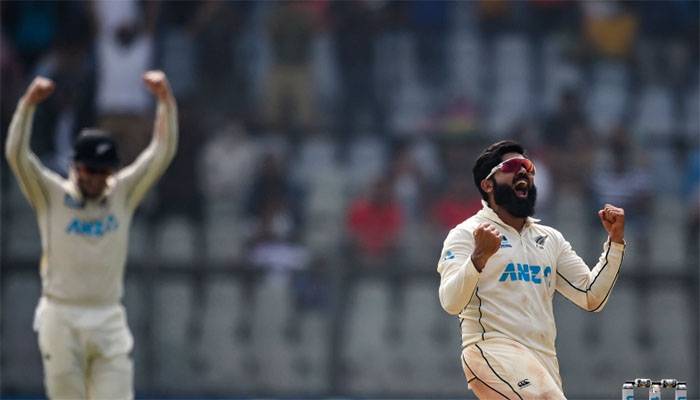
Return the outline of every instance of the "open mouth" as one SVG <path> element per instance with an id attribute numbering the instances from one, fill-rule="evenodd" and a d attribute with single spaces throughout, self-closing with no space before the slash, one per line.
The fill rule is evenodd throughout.
<path id="1" fill-rule="evenodd" d="M 522 179 L 517 181 L 513 187 L 515 193 L 518 198 L 527 198 L 529 190 L 529 183 L 526 179 Z"/>

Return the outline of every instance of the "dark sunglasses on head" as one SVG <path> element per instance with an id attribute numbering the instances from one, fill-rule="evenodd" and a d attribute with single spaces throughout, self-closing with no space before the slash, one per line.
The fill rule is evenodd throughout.
<path id="1" fill-rule="evenodd" d="M 488 179 L 495 174 L 499 170 L 505 173 L 514 173 L 519 171 L 521 167 L 525 169 L 528 174 L 535 175 L 535 168 L 534 163 L 530 160 L 526 158 L 512 158 L 502 162 L 493 168 L 488 175 L 483 179 Z"/>

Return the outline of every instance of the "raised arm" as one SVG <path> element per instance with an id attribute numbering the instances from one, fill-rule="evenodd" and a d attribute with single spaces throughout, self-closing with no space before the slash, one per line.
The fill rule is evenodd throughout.
<path id="1" fill-rule="evenodd" d="M 22 191 L 32 206 L 37 210 L 48 203 L 47 184 L 60 181 L 59 176 L 43 166 L 39 159 L 30 149 L 30 142 L 32 130 L 32 123 L 36 106 L 50 96 L 55 86 L 51 80 L 43 77 L 36 77 L 32 82 L 25 93 L 20 99 L 10 125 L 6 143 L 5 155 L 11 169 L 17 178 Z"/>
<path id="2" fill-rule="evenodd" d="M 472 234 L 464 229 L 453 229 L 445 241 L 438 267 L 438 271 L 441 277 L 439 291 L 440 303 L 445 311 L 453 315 L 459 314 L 469 302 L 476 289 L 481 271 L 490 257 L 497 252 L 500 247 L 501 238 L 496 228 L 489 224 L 479 224 Z"/>
<path id="3" fill-rule="evenodd" d="M 158 103 L 152 139 L 149 145 L 137 158 L 133 163 L 118 173 L 118 179 L 123 180 L 127 188 L 127 195 L 126 200 L 129 207 L 134 210 L 143 198 L 148 190 L 164 172 L 172 160 L 176 152 L 178 138 L 177 105 L 166 76 L 162 71 L 149 71 L 144 74 L 143 79 L 146 86 L 156 98 Z"/>
<path id="4" fill-rule="evenodd" d="M 588 311 L 595 312 L 602 310 L 618 277 L 624 253 L 624 210 L 608 204 L 598 212 L 601 221 L 609 236 L 603 247 L 603 251 L 596 266 L 591 270 L 585 263 L 572 249 L 570 244 L 561 238 L 561 249 L 557 264 L 557 272 L 556 289 L 566 297 L 580 307 Z"/>

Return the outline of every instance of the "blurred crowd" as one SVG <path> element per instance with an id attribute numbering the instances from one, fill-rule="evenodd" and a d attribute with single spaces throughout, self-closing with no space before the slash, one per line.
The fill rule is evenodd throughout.
<path id="1" fill-rule="evenodd" d="M 545 224 L 555 226 L 568 216 L 562 203 L 574 198 L 583 205 L 591 220 L 579 228 L 587 232 L 577 247 L 587 260 L 593 260 L 600 248 L 602 229 L 597 225 L 595 210 L 606 201 L 625 208 L 638 251 L 649 252 L 655 227 L 650 223 L 666 203 L 683 208 L 679 222 L 689 265 L 696 265 L 700 215 L 698 1 L 284 1 L 284 2 L 172 1 L 2 1 L 2 143 L 17 100 L 34 75 L 44 75 L 56 81 L 56 93 L 37 111 L 31 147 L 48 166 L 66 175 L 73 140 L 83 126 L 103 126 L 117 137 L 123 160 L 129 163 L 149 143 L 154 105 L 139 79 L 143 72 L 156 67 L 167 73 L 180 107 L 180 142 L 177 157 L 141 213 L 150 224 L 176 231 L 181 228 L 195 244 L 169 243 L 175 262 L 222 263 L 240 269 L 262 269 L 274 275 L 285 271 L 354 271 L 432 270 L 447 231 L 482 207 L 470 173 L 476 156 L 486 145 L 502 138 L 515 138 L 527 147 L 537 166 L 538 214 Z M 316 274 L 295 274 L 296 301 L 303 308 L 325 304 L 328 295 Z M 401 307 L 401 279 L 392 279 L 396 286 L 394 306 Z M 181 248 L 192 248 L 192 256 L 178 259 Z M 4 174 L 2 192 L 15 183 Z"/>

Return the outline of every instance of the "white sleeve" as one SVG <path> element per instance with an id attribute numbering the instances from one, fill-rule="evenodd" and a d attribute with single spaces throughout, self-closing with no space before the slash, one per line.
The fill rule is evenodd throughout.
<path id="1" fill-rule="evenodd" d="M 117 173 L 117 180 L 125 185 L 127 195 L 126 199 L 128 207 L 132 210 L 136 208 L 148 190 L 164 172 L 172 160 L 176 152 L 178 137 L 177 106 L 173 97 L 166 101 L 159 101 L 155 120 L 153 136 L 149 145 L 137 158 L 134 162 Z"/>
<path id="2" fill-rule="evenodd" d="M 578 306 L 588 311 L 595 312 L 601 311 L 608 299 L 611 291 L 618 277 L 624 253 L 624 244 L 612 243 L 609 238 L 603 247 L 603 251 L 596 266 L 591 270 L 581 258 L 572 249 L 570 243 L 559 234 L 560 244 L 560 250 L 557 262 L 556 290 Z"/>
<path id="3" fill-rule="evenodd" d="M 479 273 L 474 266 L 471 257 L 474 246 L 474 240 L 472 234 L 468 230 L 454 228 L 448 235 L 444 244 L 437 270 L 440 275 L 439 297 L 441 305 L 449 314 L 457 315 L 466 307 L 474 293 L 479 279 Z"/>
<path id="4" fill-rule="evenodd" d="M 34 209 L 40 214 L 48 208 L 49 197 L 48 193 L 52 185 L 56 187 L 60 186 L 62 179 L 59 175 L 45 167 L 34 153 L 30 150 L 30 142 L 32 130 L 32 123 L 36 106 L 28 104 L 24 99 L 20 99 L 10 125 L 6 143 L 5 153 L 7 161 L 18 181 L 22 191 Z"/>

